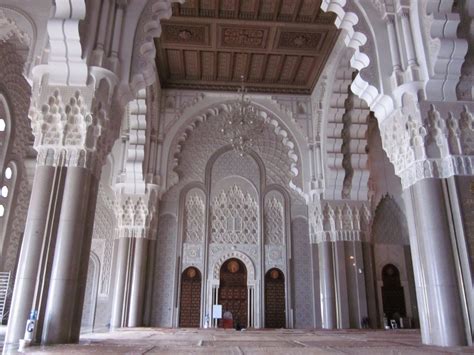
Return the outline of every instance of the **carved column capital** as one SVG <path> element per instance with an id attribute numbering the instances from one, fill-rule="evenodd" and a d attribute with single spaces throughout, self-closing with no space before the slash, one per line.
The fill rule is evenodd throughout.
<path id="1" fill-rule="evenodd" d="M 121 118 L 112 116 L 121 116 L 118 107 L 112 108 L 111 99 L 111 89 L 105 85 L 101 85 L 97 88 L 89 86 L 85 87 L 34 85 L 29 114 L 33 133 L 35 137 L 34 148 L 38 153 L 37 161 L 38 165 L 78 167 L 90 169 L 95 175 L 99 177 L 103 162 L 117 136 Z"/>
<path id="2" fill-rule="evenodd" d="M 151 184 L 144 194 L 132 194 L 121 191 L 117 191 L 116 195 L 115 212 L 117 220 L 118 232 L 118 238 L 141 238 L 154 239 L 156 235 L 158 207 L 157 192 L 157 186 Z"/>
<path id="3" fill-rule="evenodd" d="M 322 204 L 311 202 L 308 206 L 308 213 L 310 233 L 310 242 L 315 244 L 323 242 L 348 241 L 361 241 L 366 240 L 369 234 L 368 232 L 370 217 L 370 212 L 366 203 L 358 202 L 350 205 L 341 201 L 327 201 Z"/>
<path id="4" fill-rule="evenodd" d="M 474 163 L 474 122 L 473 118 L 474 104 L 470 102 L 437 102 L 421 101 L 418 106 L 413 104 L 413 98 L 405 102 L 403 107 L 395 111 L 393 115 L 380 124 L 384 148 L 395 169 L 395 173 L 401 178 L 402 188 L 406 189 L 420 180 L 427 178 L 445 178 L 456 175 L 472 175 Z"/>

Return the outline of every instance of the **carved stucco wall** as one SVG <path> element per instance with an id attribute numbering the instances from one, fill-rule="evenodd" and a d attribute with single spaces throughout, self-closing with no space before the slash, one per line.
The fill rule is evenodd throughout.
<path id="1" fill-rule="evenodd" d="M 86 289 L 86 297 L 97 300 L 97 304 L 95 314 L 94 329 L 103 329 L 107 327 L 110 322 L 112 301 L 113 297 L 112 289 L 113 277 L 114 241 L 116 223 L 115 215 L 113 209 L 112 201 L 106 187 L 101 183 L 99 186 L 93 231 L 93 238 L 91 248 L 91 255 L 95 255 L 98 259 L 96 265 L 89 264 L 89 268 L 96 268 L 97 277 L 97 284 L 95 288 Z M 87 295 L 90 290 L 96 293 L 95 297 Z"/>
<path id="2" fill-rule="evenodd" d="M 279 268 L 285 275 L 286 280 L 288 280 L 287 275 L 286 248 L 286 224 L 287 222 L 285 214 L 285 201 L 283 195 L 279 192 L 275 191 L 271 191 L 265 196 L 264 209 L 264 224 L 265 262 L 265 272 L 274 267 Z"/>
<path id="3" fill-rule="evenodd" d="M 167 184 L 169 189 L 166 198 L 176 200 L 179 192 L 182 187 L 193 181 L 204 182 L 206 164 L 215 152 L 228 144 L 223 135 L 219 134 L 220 130 L 220 116 L 211 116 L 196 121 L 188 126 L 182 128 L 177 134 L 171 146 L 171 150 L 167 168 Z M 302 184 L 302 178 L 294 175 L 293 169 L 301 170 L 299 160 L 295 163 L 293 159 L 295 152 L 290 150 L 288 143 L 293 140 L 289 133 L 285 136 L 272 123 L 267 123 L 263 132 L 255 141 L 254 149 L 264 162 L 266 173 L 267 184 L 275 183 L 287 188 L 292 181 L 301 189 Z M 246 164 L 256 164 L 248 161 L 237 162 L 236 157 L 229 156 L 237 165 L 231 167 L 230 162 L 223 161 L 219 163 L 232 169 L 237 172 L 236 167 L 247 168 Z M 297 193 L 291 189 L 292 196 L 298 198 Z M 245 175 L 245 170 L 240 170 L 239 175 Z"/>
<path id="4" fill-rule="evenodd" d="M 408 230 L 406 218 L 403 212 L 395 200 L 390 196 L 386 194 L 379 203 L 375 211 L 372 227 L 372 235 L 374 246 L 375 271 L 377 290 L 377 296 L 380 310 L 379 317 L 383 316 L 383 310 L 381 290 L 383 284 L 382 277 L 382 270 L 385 265 L 392 264 L 396 266 L 400 273 L 400 280 L 403 288 L 407 314 L 408 317 L 416 317 L 416 307 L 414 308 L 416 302 L 414 289 L 413 272 L 410 255 Z"/>
<path id="5" fill-rule="evenodd" d="M 206 198 L 204 193 L 201 189 L 194 188 L 187 192 L 184 205 L 183 238 L 183 270 L 190 266 L 194 266 L 203 271 L 204 246 L 205 238 L 205 228 L 206 208 L 205 204 Z"/>
<path id="6" fill-rule="evenodd" d="M 216 183 L 228 176 L 240 176 L 247 179 L 252 182 L 258 191 L 260 182 L 260 173 L 257 164 L 253 158 L 247 155 L 241 156 L 233 150 L 230 150 L 219 156 L 214 163 L 212 171 L 211 180 L 212 182 Z"/>
<path id="7" fill-rule="evenodd" d="M 89 262 L 87 277 L 85 294 L 82 317 L 81 326 L 81 332 L 89 332 L 93 330 L 95 313 L 96 309 L 97 291 L 98 280 L 100 265 L 97 256 L 91 255 Z"/>
<path id="8" fill-rule="evenodd" d="M 210 239 L 211 243 L 224 244 L 257 244 L 259 233 L 258 200 L 247 191 L 246 191 L 236 184 L 232 184 L 227 188 L 223 189 L 212 199 L 211 206 L 211 232 Z"/>
<path id="9" fill-rule="evenodd" d="M 158 228 L 156 260 L 154 274 L 154 285 L 152 307 L 152 315 L 151 326 L 172 327 L 174 285 L 175 277 L 176 250 L 177 228 L 177 224 L 176 217 L 169 214 L 160 216 Z"/>
<path id="10" fill-rule="evenodd" d="M 372 232 L 375 244 L 380 244 L 409 245 L 409 239 L 407 222 L 404 214 L 394 199 L 387 194 L 380 202 L 376 208 L 372 228 Z"/>
<path id="11" fill-rule="evenodd" d="M 309 241 L 309 229 L 307 220 L 299 217 L 293 220 L 291 224 L 293 251 L 293 277 L 294 283 L 293 287 L 294 301 L 294 318 L 295 328 L 312 328 L 314 324 L 313 317 L 313 293 L 312 276 L 311 253 L 311 247 Z"/>

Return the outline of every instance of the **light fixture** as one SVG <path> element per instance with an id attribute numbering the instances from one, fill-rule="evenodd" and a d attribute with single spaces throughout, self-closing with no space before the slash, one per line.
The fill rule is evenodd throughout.
<path id="1" fill-rule="evenodd" d="M 241 157 L 252 148 L 258 135 L 262 133 L 264 125 L 263 119 L 259 118 L 257 112 L 256 107 L 251 104 L 249 98 L 246 97 L 247 90 L 244 83 L 244 77 L 241 75 L 241 86 L 238 90 L 241 98 L 230 103 L 230 110 L 223 113 L 222 116 L 222 121 L 221 132 L 229 142 L 235 151 L 237 151 Z"/>

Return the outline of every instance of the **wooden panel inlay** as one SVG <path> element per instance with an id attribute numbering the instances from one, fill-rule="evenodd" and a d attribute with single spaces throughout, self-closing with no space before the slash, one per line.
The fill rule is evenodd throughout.
<path id="1" fill-rule="evenodd" d="M 198 269 L 190 267 L 183 272 L 181 282 L 180 312 L 179 323 L 179 327 L 199 327 L 200 325 L 201 282 L 201 275 Z"/>

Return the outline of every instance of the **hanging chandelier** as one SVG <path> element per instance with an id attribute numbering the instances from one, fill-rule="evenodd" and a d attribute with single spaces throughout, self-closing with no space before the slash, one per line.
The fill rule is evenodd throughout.
<path id="1" fill-rule="evenodd" d="M 244 77 L 241 75 L 241 87 L 237 90 L 240 95 L 240 99 L 230 103 L 230 110 L 223 113 L 222 121 L 221 132 L 234 149 L 241 156 L 248 152 L 253 146 L 258 135 L 262 133 L 264 125 L 263 119 L 259 118 L 256 108 L 250 103 L 250 99 L 246 97 L 247 90 L 244 84 Z"/>

